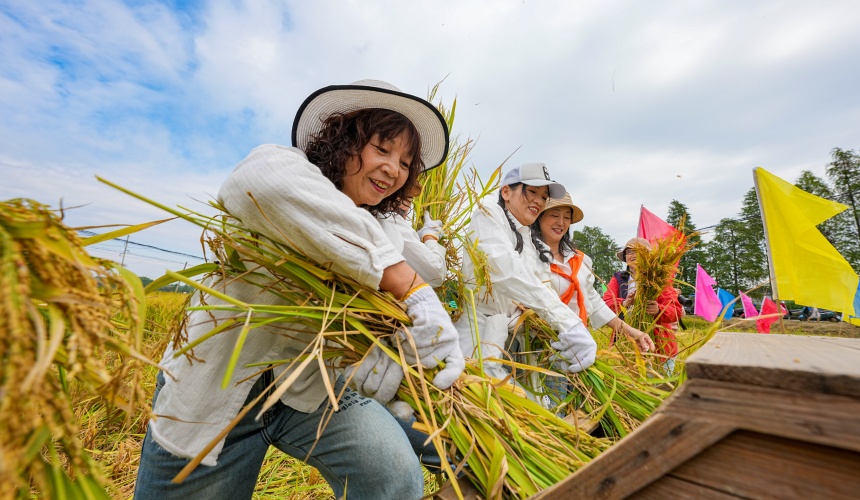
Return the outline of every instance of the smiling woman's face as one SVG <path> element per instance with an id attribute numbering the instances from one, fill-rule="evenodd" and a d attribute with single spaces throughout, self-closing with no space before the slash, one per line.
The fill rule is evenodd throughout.
<path id="1" fill-rule="evenodd" d="M 551 246 L 557 245 L 560 241 L 563 235 L 567 233 L 572 223 L 572 210 L 568 207 L 556 207 L 545 211 L 541 216 L 539 225 L 542 239 Z"/>
<path id="2" fill-rule="evenodd" d="M 502 187 L 501 193 L 508 210 L 517 220 L 521 224 L 526 226 L 530 225 L 536 220 L 538 215 L 544 208 L 549 195 L 549 190 L 547 186 L 530 186 L 522 184 L 515 188 L 506 185 Z"/>
<path id="3" fill-rule="evenodd" d="M 408 148 L 409 143 L 405 132 L 392 139 L 381 141 L 378 134 L 374 135 L 361 151 L 360 155 L 350 158 L 346 164 L 346 173 L 342 182 L 342 192 L 348 196 L 358 206 L 366 205 L 373 206 L 377 205 L 400 189 L 408 179 L 410 166 L 413 158 Z"/>

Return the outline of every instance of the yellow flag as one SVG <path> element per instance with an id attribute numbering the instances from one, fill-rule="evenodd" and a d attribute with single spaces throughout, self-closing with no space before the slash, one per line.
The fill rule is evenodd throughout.
<path id="1" fill-rule="evenodd" d="M 842 312 L 844 320 L 860 315 L 860 279 L 850 265 L 817 229 L 817 225 L 847 209 L 846 205 L 818 197 L 804 191 L 761 168 L 755 168 L 754 175 L 767 237 L 775 287 L 780 299 L 793 300 L 799 304 L 815 306 Z"/>

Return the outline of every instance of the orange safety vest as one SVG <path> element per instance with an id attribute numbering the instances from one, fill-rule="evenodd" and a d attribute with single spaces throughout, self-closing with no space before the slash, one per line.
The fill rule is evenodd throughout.
<path id="1" fill-rule="evenodd" d="M 579 310 L 579 315 L 584 325 L 587 324 L 587 312 L 585 306 L 585 301 L 584 296 L 581 292 L 580 285 L 577 275 L 579 269 L 584 259 L 584 253 L 576 249 L 574 255 L 567 261 L 571 269 L 571 274 L 565 273 L 557 264 L 552 263 L 550 267 L 552 272 L 570 281 L 570 285 L 566 291 L 559 298 L 568 305 L 575 292 L 577 296 L 577 303 Z"/>

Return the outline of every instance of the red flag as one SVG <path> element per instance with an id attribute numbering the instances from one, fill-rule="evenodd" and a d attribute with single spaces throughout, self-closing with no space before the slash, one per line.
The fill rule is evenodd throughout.
<path id="1" fill-rule="evenodd" d="M 771 317 L 764 318 L 756 320 L 757 331 L 760 333 L 770 333 L 771 325 L 779 319 L 779 313 L 781 308 L 778 308 L 775 302 L 769 297 L 765 297 L 762 304 L 760 314 L 762 316 L 770 315 Z"/>
<path id="2" fill-rule="evenodd" d="M 659 239 L 665 238 L 674 234 L 678 230 L 648 210 L 643 206 L 641 206 L 639 223 L 638 225 L 637 236 L 645 239 L 654 244 Z"/>

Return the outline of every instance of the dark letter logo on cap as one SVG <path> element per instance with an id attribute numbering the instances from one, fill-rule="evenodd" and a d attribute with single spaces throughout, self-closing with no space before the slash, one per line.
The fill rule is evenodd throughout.
<path id="1" fill-rule="evenodd" d="M 543 167 L 543 172 L 546 180 L 550 180 L 549 174 L 547 169 L 545 165 Z"/>

